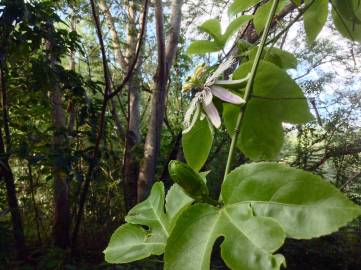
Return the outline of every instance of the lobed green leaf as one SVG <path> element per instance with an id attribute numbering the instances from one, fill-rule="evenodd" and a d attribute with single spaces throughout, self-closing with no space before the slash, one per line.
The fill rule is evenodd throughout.
<path id="1" fill-rule="evenodd" d="M 191 204 L 193 200 L 188 197 L 180 188 L 175 185 L 171 188 L 167 197 L 167 206 L 166 204 L 167 214 L 164 210 L 165 198 L 163 183 L 159 182 L 153 185 L 150 195 L 146 200 L 140 203 L 130 210 L 126 218 L 127 224 L 120 226 L 113 234 L 107 247 L 104 251 L 106 261 L 110 263 L 115 263 L 119 264 L 133 261 L 143 259 L 152 255 L 159 255 L 163 254 L 168 237 L 179 215 L 185 208 Z M 144 229 L 145 225 L 148 229 Z"/>
<path id="2" fill-rule="evenodd" d="M 228 175 L 222 187 L 221 195 L 224 201 L 224 206 L 219 208 L 206 204 L 197 204 L 186 209 L 179 218 L 175 227 L 168 240 L 165 252 L 165 270 L 209 270 L 211 255 L 216 240 L 222 237 L 221 250 L 222 257 L 229 269 L 240 270 L 277 270 L 286 263 L 284 257 L 280 254 L 274 254 L 283 244 L 286 236 L 301 239 L 307 239 L 331 233 L 338 229 L 361 214 L 361 208 L 350 201 L 334 187 L 320 177 L 307 172 L 275 163 L 253 163 L 238 167 Z"/>
<path id="3" fill-rule="evenodd" d="M 208 270 L 210 267 L 210 258 L 214 243 L 220 237 L 224 238 L 221 248 L 222 257 L 229 268 L 240 270 L 267 270 L 278 269 L 285 259 L 280 255 L 272 255 L 272 251 L 276 250 L 283 244 L 285 237 L 284 231 L 277 222 L 269 218 L 252 216 L 252 210 L 247 204 L 240 207 L 226 207 L 221 209 L 205 204 L 198 204 L 190 208 L 180 217 L 174 230 L 168 241 L 165 253 L 165 269 L 174 270 Z"/>
<path id="4" fill-rule="evenodd" d="M 329 234 L 337 230 L 361 214 L 361 208 L 350 201 L 338 190 L 334 186 L 318 176 L 302 170 L 291 168 L 281 164 L 273 163 L 254 163 L 241 166 L 230 173 L 227 177 L 222 188 L 222 197 L 226 205 L 249 202 L 256 216 L 265 216 L 270 217 L 278 221 L 285 230 L 288 236 L 297 239 L 308 239 Z"/>

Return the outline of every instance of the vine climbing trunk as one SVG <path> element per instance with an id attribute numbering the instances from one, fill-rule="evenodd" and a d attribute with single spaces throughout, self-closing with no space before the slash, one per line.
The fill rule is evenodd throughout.
<path id="1" fill-rule="evenodd" d="M 158 52 L 158 65 L 154 80 L 155 89 L 153 91 L 151 102 L 151 114 L 144 149 L 144 159 L 141 166 L 138 178 L 137 198 L 140 202 L 146 197 L 155 178 L 157 161 L 160 149 L 161 134 L 165 110 L 165 102 L 168 90 L 167 87 L 171 68 L 175 57 L 179 39 L 183 0 L 173 0 L 172 2 L 170 28 L 167 40 L 167 44 L 165 43 L 164 22 L 163 17 L 164 17 L 162 1 L 158 0 L 155 3 L 155 11 L 156 29 Z"/>

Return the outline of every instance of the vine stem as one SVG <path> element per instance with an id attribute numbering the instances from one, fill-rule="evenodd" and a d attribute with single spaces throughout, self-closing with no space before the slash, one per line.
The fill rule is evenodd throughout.
<path id="1" fill-rule="evenodd" d="M 251 97 L 252 90 L 254 81 L 259 65 L 261 58 L 262 53 L 266 44 L 267 39 L 271 26 L 272 21 L 274 16 L 275 16 L 279 0 L 274 0 L 269 14 L 267 20 L 265 28 L 261 38 L 260 44 L 254 61 L 252 67 L 246 87 L 245 92 L 243 99 L 244 99 L 246 103 L 241 109 L 238 116 L 234 133 L 232 136 L 230 148 L 226 165 L 223 182 L 230 171 L 230 170 L 233 159 L 235 149 L 237 141 L 239 136 L 241 123 L 243 118 L 245 109 Z"/>

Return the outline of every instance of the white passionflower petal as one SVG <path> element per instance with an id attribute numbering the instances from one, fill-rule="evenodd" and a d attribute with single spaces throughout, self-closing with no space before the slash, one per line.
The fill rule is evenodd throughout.
<path id="1" fill-rule="evenodd" d="M 235 104 L 241 104 L 245 103 L 244 99 L 243 99 L 237 95 L 226 89 L 222 87 L 213 85 L 213 86 L 210 87 L 213 95 L 224 101 Z"/>
<path id="2" fill-rule="evenodd" d="M 191 122 L 192 116 L 196 110 L 199 102 L 199 95 L 196 95 L 192 100 L 185 114 L 184 121 L 184 125 L 187 129 L 190 126 Z"/>
<path id="3" fill-rule="evenodd" d="M 221 63 L 218 67 L 208 79 L 206 80 L 205 85 L 206 86 L 210 86 L 214 84 L 218 77 L 219 77 L 228 69 L 236 62 L 236 59 L 232 57 L 228 59 L 225 62 Z"/>
<path id="4" fill-rule="evenodd" d="M 208 118 L 214 127 L 219 128 L 221 125 L 221 121 L 220 116 L 217 109 L 213 103 L 213 102 L 207 105 L 203 102 L 203 108 Z"/>
<path id="5" fill-rule="evenodd" d="M 185 134 L 191 130 L 192 130 L 193 127 L 197 121 L 199 117 L 200 111 L 200 104 L 198 103 L 197 102 L 196 106 L 193 116 L 191 117 L 190 124 L 187 125 L 189 126 L 185 126 L 185 128 L 182 133 Z"/>
<path id="6" fill-rule="evenodd" d="M 201 93 L 202 97 L 202 101 L 207 105 L 211 103 L 213 98 L 213 96 L 210 88 L 209 87 L 205 87 L 203 91 Z"/>

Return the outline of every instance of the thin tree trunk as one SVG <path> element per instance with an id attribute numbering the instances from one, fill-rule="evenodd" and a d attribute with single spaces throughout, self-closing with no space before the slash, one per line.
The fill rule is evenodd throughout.
<path id="1" fill-rule="evenodd" d="M 145 0 L 144 3 L 145 8 L 144 13 L 140 35 L 138 42 L 134 60 L 127 72 L 121 84 L 112 92 L 110 92 L 110 80 L 107 67 L 107 62 L 104 44 L 99 19 L 97 12 L 96 7 L 94 0 L 90 0 L 93 18 L 96 26 L 97 32 L 98 37 L 101 49 L 105 84 L 106 82 L 106 88 L 104 92 L 103 101 L 102 107 L 99 119 L 99 127 L 92 157 L 92 163 L 89 164 L 84 186 L 83 192 L 81 194 L 79 206 L 79 210 L 76 218 L 74 230 L 72 236 L 72 250 L 74 253 L 76 246 L 76 242 L 84 209 L 84 205 L 92 178 L 97 165 L 96 161 L 97 161 L 100 151 L 100 144 L 104 130 L 105 126 L 105 114 L 107 107 L 108 101 L 112 98 L 119 94 L 132 77 L 143 42 L 143 38 L 145 30 L 146 20 L 147 16 L 146 15 L 147 7 L 149 4 L 149 0 Z"/>
<path id="2" fill-rule="evenodd" d="M 70 216 L 69 193 L 68 179 L 70 166 L 69 162 L 68 153 L 69 149 L 66 132 L 66 120 L 65 113 L 63 106 L 62 92 L 59 83 L 56 78 L 55 67 L 59 61 L 57 56 L 53 49 L 54 45 L 50 35 L 46 43 L 46 48 L 49 54 L 50 68 L 52 72 L 51 84 L 52 88 L 50 94 L 50 98 L 53 127 L 54 129 L 52 145 L 53 153 L 53 169 L 52 167 L 54 182 L 54 210 L 53 233 L 53 239 L 55 247 L 66 248 L 70 246 Z M 48 29 L 51 33 L 54 29 L 53 25 L 49 23 Z"/>
<path id="3" fill-rule="evenodd" d="M 38 240 L 38 244 L 40 245 L 42 241 L 41 239 L 40 224 L 40 217 L 37 205 L 36 204 L 35 196 L 34 185 L 32 169 L 29 159 L 28 161 L 27 159 L 28 175 L 30 187 L 31 196 L 33 207 L 33 208 L 35 215 L 35 221 L 37 233 Z"/>
<path id="4" fill-rule="evenodd" d="M 136 78 L 133 78 L 128 85 L 128 126 L 126 135 L 125 152 L 123 166 L 123 185 L 126 207 L 128 211 L 131 208 L 136 204 L 137 200 L 137 181 L 139 169 L 139 163 L 135 155 L 134 150 L 139 142 L 140 117 L 139 104 L 140 100 L 139 93 L 139 85 L 136 80 Z"/>
<path id="5" fill-rule="evenodd" d="M 118 68 L 121 68 L 124 73 L 127 68 L 127 64 L 121 50 L 121 44 L 117 30 L 115 26 L 114 20 L 112 16 L 108 6 L 105 0 L 99 0 L 99 7 L 104 17 L 110 33 L 112 49 L 114 54 L 115 62 Z M 125 140 L 125 132 L 121 124 L 121 122 L 117 113 L 117 109 L 116 104 L 114 98 L 110 99 L 111 107 L 110 111 L 114 120 L 115 125 L 120 139 L 123 141 Z M 110 71 L 107 72 L 110 74 Z"/>
<path id="6" fill-rule="evenodd" d="M 179 153 L 181 146 L 182 131 L 180 133 L 176 135 L 173 139 L 171 143 L 171 150 L 165 164 L 164 164 L 161 178 L 164 183 L 166 188 L 170 188 L 173 183 L 170 177 L 168 169 L 168 165 L 170 161 L 175 160 L 179 160 Z"/>
<path id="7" fill-rule="evenodd" d="M 107 110 L 108 96 L 111 92 L 111 80 L 108 67 L 105 48 L 102 32 L 99 19 L 94 0 L 90 0 L 91 12 L 93 17 L 100 46 L 102 58 L 103 70 L 105 84 L 105 88 L 102 109 L 100 118 L 99 129 L 97 136 L 96 142 L 91 163 L 89 165 L 87 174 L 83 190 L 80 195 L 79 207 L 78 212 L 75 218 L 75 226 L 72 235 L 72 251 L 74 252 L 76 247 L 78 234 L 79 232 L 80 226 L 84 212 L 85 202 L 89 191 L 90 185 L 95 169 L 97 169 L 98 165 L 97 161 L 99 153 L 100 142 L 104 132 L 105 124 L 105 111 Z"/>
<path id="8" fill-rule="evenodd" d="M 125 139 L 125 132 L 123 127 L 121 123 L 121 121 L 117 112 L 116 102 L 115 101 L 113 97 L 112 99 L 110 99 L 111 106 L 110 111 L 112 115 L 116 129 L 117 129 L 117 133 L 119 137 L 119 138 L 123 143 Z"/>
<path id="9" fill-rule="evenodd" d="M 23 258 L 25 251 L 25 240 L 22 221 L 19 207 L 17 197 L 15 183 L 13 173 L 11 168 L 9 164 L 9 153 L 11 142 L 8 111 L 7 97 L 6 68 L 5 59 L 0 59 L 0 81 L 2 101 L 3 121 L 5 132 L 6 150 L 3 139 L 2 128 L 0 128 L 0 158 L 1 162 L 0 169 L 0 177 L 4 179 L 6 187 L 7 195 L 7 199 L 12 219 L 13 229 L 13 235 L 14 235 L 16 251 L 19 258 Z"/>
<path id="10" fill-rule="evenodd" d="M 0 127 L 0 155 L 2 156 L 1 160 L 0 175 L 4 179 L 6 187 L 7 195 L 7 199 L 12 219 L 13 229 L 13 233 L 15 241 L 15 246 L 18 258 L 22 258 L 25 251 L 25 240 L 22 221 L 19 207 L 16 192 L 14 177 L 5 152 L 4 143 L 2 137 L 2 131 Z"/>
<path id="11" fill-rule="evenodd" d="M 114 20 L 109 9 L 108 5 L 107 5 L 105 0 L 99 0 L 99 7 L 103 14 L 105 19 L 105 21 L 109 30 L 111 38 L 111 43 L 114 54 L 115 61 L 118 67 L 122 68 L 125 72 L 127 65 L 125 59 L 121 50 L 121 45 L 119 37 L 117 30 L 115 26 Z"/>
<path id="12" fill-rule="evenodd" d="M 69 116 L 68 125 L 68 133 L 69 135 L 73 135 L 75 125 L 76 117 L 76 108 L 72 99 L 69 100 L 68 109 Z M 77 19 L 76 14 L 76 13 L 73 7 L 72 8 L 72 12 L 70 22 L 70 30 L 76 32 Z M 76 65 L 75 56 L 75 52 L 72 51 L 70 54 L 70 58 L 69 69 L 70 70 L 75 72 Z"/>
<path id="13" fill-rule="evenodd" d="M 133 207 L 137 201 L 137 181 L 139 170 L 139 163 L 137 157 L 135 156 L 134 149 L 139 142 L 140 138 L 140 95 L 139 88 L 140 88 L 138 76 L 138 72 L 136 69 L 136 72 L 128 84 L 128 124 L 126 136 L 125 152 L 123 166 L 123 177 L 124 175 L 123 185 L 126 209 L 128 210 Z M 127 46 L 126 60 L 129 65 L 134 57 L 134 53 L 136 41 L 136 35 L 137 31 L 135 18 L 137 13 L 135 1 L 128 1 Z M 141 56 L 137 66 L 139 66 L 141 62 Z"/>
<path id="14" fill-rule="evenodd" d="M 136 195 L 138 171 L 138 161 L 134 154 L 134 148 L 139 142 L 139 134 L 140 126 L 139 122 L 140 114 L 139 110 L 140 102 L 139 83 L 137 73 L 135 70 L 133 77 L 128 84 L 128 122 L 126 134 L 122 139 L 125 139 L 125 151 L 123 165 L 123 187 L 126 206 L 129 210 L 136 202 Z M 135 1 L 128 1 L 127 5 L 128 7 L 127 37 L 126 54 L 125 58 L 121 50 L 121 45 L 118 33 L 115 26 L 114 20 L 108 7 L 105 0 L 99 0 L 99 7 L 103 14 L 110 33 L 112 48 L 114 52 L 115 61 L 118 67 L 122 68 L 124 72 L 129 69 L 130 65 L 134 59 L 137 40 L 136 35 L 137 31 L 136 24 L 136 19 L 137 11 Z M 117 119 L 115 103 L 112 98 L 112 109 L 111 111 L 116 124 L 119 126 L 119 119 Z"/>
<path id="15" fill-rule="evenodd" d="M 172 11 L 169 34 L 167 40 L 167 47 L 165 44 L 163 14 L 162 0 L 155 0 L 155 15 L 158 50 L 158 65 L 155 77 L 155 90 L 154 88 L 151 104 L 151 114 L 144 149 L 144 159 L 139 173 L 137 195 L 138 201 L 142 201 L 147 195 L 154 180 L 156 172 L 156 166 L 160 148 L 162 125 L 164 120 L 165 106 L 165 102 L 167 94 L 167 86 L 170 70 L 175 56 L 179 38 L 181 18 L 182 13 L 181 10 L 183 4 L 183 0 L 172 0 Z"/>

